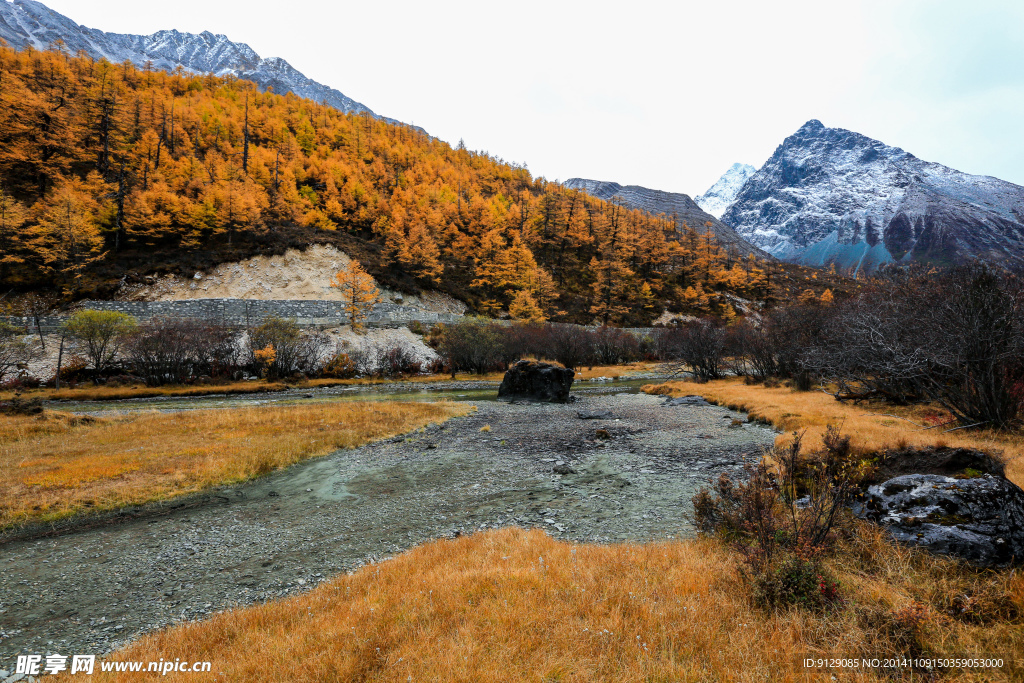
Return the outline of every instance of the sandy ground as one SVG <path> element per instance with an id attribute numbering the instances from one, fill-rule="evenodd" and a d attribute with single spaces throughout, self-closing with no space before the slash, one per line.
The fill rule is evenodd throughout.
<path id="1" fill-rule="evenodd" d="M 322 580 L 435 538 L 505 526 L 541 527 L 557 538 L 581 542 L 619 542 L 690 536 L 691 497 L 711 476 L 740 470 L 743 456 L 754 457 L 776 437 L 772 429 L 743 421 L 744 415 L 716 406 L 670 406 L 660 398 L 642 394 L 582 395 L 576 403 L 563 405 L 480 402 L 478 412 L 419 432 L 309 461 L 248 484 L 213 490 L 195 505 L 62 536 L 0 544 L 0 667 L 18 653 L 106 652 L 146 632 L 173 623 L 198 619 L 223 608 L 266 601 L 307 590 Z M 611 411 L 611 419 L 578 419 L 577 412 Z"/>
<path id="2" fill-rule="evenodd" d="M 339 298 L 338 292 L 329 285 L 338 270 L 346 269 L 350 260 L 345 253 L 329 245 L 314 245 L 304 250 L 289 249 L 283 256 L 258 256 L 238 262 L 221 264 L 209 272 L 196 272 L 191 279 L 172 276 L 146 278 L 151 282 L 144 284 L 125 285 L 117 294 L 117 299 L 128 301 L 165 301 L 206 298 L 236 298 L 262 300 L 329 300 Z M 383 301 L 418 307 L 429 311 L 462 314 L 466 309 L 465 304 L 445 294 L 429 291 L 416 295 L 402 294 L 382 288 Z"/>

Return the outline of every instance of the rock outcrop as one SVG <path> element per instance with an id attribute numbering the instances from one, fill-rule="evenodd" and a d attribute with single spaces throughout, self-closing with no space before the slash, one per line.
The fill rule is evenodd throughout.
<path id="1" fill-rule="evenodd" d="M 1024 560 L 1024 491 L 998 474 L 979 474 L 974 476 L 953 477 L 936 474 L 904 474 L 869 487 L 865 498 L 854 505 L 854 512 L 859 516 L 883 525 L 899 541 L 923 546 L 932 552 L 960 557 L 982 567 L 1004 566 Z"/>
<path id="2" fill-rule="evenodd" d="M 693 406 L 710 406 L 711 404 L 702 397 L 697 395 L 689 395 L 687 396 L 668 398 L 663 405 L 670 406 L 680 406 L 684 405 Z"/>
<path id="3" fill-rule="evenodd" d="M 506 373 L 498 391 L 498 399 L 517 400 L 526 400 L 563 403 L 567 402 L 575 374 L 572 370 L 552 364 L 528 360 L 520 360 L 513 364 Z"/>

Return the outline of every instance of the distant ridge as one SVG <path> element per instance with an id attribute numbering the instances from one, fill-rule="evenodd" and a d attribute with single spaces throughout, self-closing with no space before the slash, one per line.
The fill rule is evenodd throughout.
<path id="1" fill-rule="evenodd" d="M 686 194 L 656 190 L 634 185 L 623 186 L 618 183 L 579 178 L 572 178 L 562 183 L 564 187 L 580 190 L 606 201 L 619 197 L 626 206 L 645 211 L 654 215 L 663 214 L 670 219 L 674 217 L 678 227 L 685 224 L 701 233 L 710 230 L 721 244 L 732 250 L 744 255 L 752 253 L 761 258 L 775 259 L 746 240 L 730 227 L 702 209 Z"/>
<path id="2" fill-rule="evenodd" d="M 63 15 L 34 0 L 0 0 L 0 38 L 18 50 L 29 47 L 45 51 L 60 41 L 72 56 L 82 51 L 96 59 L 106 59 L 114 63 L 128 61 L 142 68 L 149 61 L 154 68 L 171 71 L 180 66 L 185 70 L 197 73 L 231 74 L 241 79 L 253 81 L 263 90 L 270 88 L 281 94 L 291 92 L 298 96 L 327 104 L 345 113 L 365 113 L 390 123 L 402 123 L 393 119 L 377 115 L 371 109 L 334 89 L 308 78 L 282 58 L 261 58 L 248 44 L 232 42 L 225 35 L 206 32 L 195 34 L 166 30 L 147 35 L 109 33 L 80 25 Z"/>

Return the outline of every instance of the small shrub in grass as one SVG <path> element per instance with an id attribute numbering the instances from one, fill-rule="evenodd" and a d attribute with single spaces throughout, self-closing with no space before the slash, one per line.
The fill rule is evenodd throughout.
<path id="1" fill-rule="evenodd" d="M 922 630 L 928 620 L 928 609 L 921 603 L 915 601 L 897 609 L 889 609 L 877 606 L 857 606 L 856 611 L 858 625 L 873 634 L 877 646 L 880 650 L 894 653 L 913 658 L 924 654 L 925 649 L 922 643 Z"/>
<path id="2" fill-rule="evenodd" d="M 830 426 L 823 440 L 824 448 L 817 453 L 803 454 L 801 448 L 801 435 L 795 434 L 790 446 L 774 449 L 768 454 L 776 467 L 770 470 L 764 459 L 746 467 L 747 481 L 736 482 L 723 473 L 711 490 L 702 488 L 693 499 L 696 525 L 701 532 L 717 534 L 742 553 L 755 604 L 768 608 L 797 605 L 816 610 L 841 604 L 838 586 L 821 564 L 821 560 L 832 547 L 838 525 L 846 514 L 844 505 L 855 489 L 854 483 L 859 474 L 851 455 L 848 437 L 842 437 L 836 427 Z"/>
<path id="3" fill-rule="evenodd" d="M 345 353 L 338 353 L 328 361 L 320 373 L 322 377 L 336 379 L 349 379 L 354 377 L 357 373 L 357 368 L 355 362 Z"/>
<path id="4" fill-rule="evenodd" d="M 799 553 L 788 553 L 783 557 L 779 558 L 756 571 L 748 571 L 753 600 L 757 605 L 768 608 L 783 608 L 793 605 L 813 611 L 820 611 L 842 605 L 838 582 L 833 579 L 828 571 L 817 560 L 804 558 Z"/>

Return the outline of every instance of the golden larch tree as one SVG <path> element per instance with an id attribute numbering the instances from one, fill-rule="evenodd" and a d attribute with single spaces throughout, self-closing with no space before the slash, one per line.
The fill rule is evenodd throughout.
<path id="1" fill-rule="evenodd" d="M 509 314 L 514 319 L 529 322 L 544 322 L 546 319 L 542 310 L 528 290 L 522 290 L 516 294 L 513 300 L 509 306 Z"/>
<path id="2" fill-rule="evenodd" d="M 335 274 L 331 286 L 338 289 L 341 294 L 346 314 L 353 329 L 361 329 L 363 323 L 373 309 L 374 305 L 380 301 L 381 294 L 373 279 L 359 263 L 354 259 L 349 262 L 348 268 Z"/>

